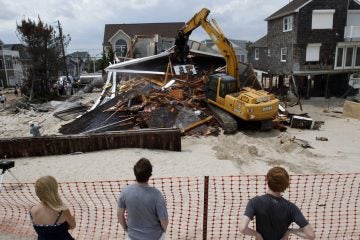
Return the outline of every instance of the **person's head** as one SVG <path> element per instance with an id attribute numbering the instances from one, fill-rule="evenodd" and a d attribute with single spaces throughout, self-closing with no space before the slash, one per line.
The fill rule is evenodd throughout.
<path id="1" fill-rule="evenodd" d="M 289 176 L 287 172 L 284 168 L 280 167 L 272 167 L 268 172 L 266 178 L 268 186 L 273 192 L 284 192 L 287 188 L 289 185 Z"/>
<path id="2" fill-rule="evenodd" d="M 140 183 L 145 183 L 148 181 L 152 174 L 152 166 L 149 160 L 145 158 L 141 158 L 134 166 L 134 173 L 136 177 L 136 181 Z"/>
<path id="3" fill-rule="evenodd" d="M 36 194 L 42 203 L 54 210 L 58 211 L 66 209 L 66 208 L 61 199 L 58 192 L 58 184 L 55 178 L 51 176 L 46 176 L 39 178 L 35 183 L 35 190 Z"/>

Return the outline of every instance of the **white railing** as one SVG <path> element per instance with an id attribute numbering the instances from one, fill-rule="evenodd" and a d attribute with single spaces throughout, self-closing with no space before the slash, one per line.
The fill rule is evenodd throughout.
<path id="1" fill-rule="evenodd" d="M 360 39 L 360 26 L 347 26 L 345 27 L 344 38 L 347 39 L 353 40 L 356 39 L 356 40 Z"/>

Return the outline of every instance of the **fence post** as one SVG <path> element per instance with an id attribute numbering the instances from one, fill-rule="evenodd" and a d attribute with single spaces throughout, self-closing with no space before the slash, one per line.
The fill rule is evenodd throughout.
<path id="1" fill-rule="evenodd" d="M 205 176 L 204 179 L 204 197 L 203 214 L 203 240 L 206 240 L 207 238 L 207 229 L 208 211 L 208 200 L 209 182 L 209 176 Z"/>

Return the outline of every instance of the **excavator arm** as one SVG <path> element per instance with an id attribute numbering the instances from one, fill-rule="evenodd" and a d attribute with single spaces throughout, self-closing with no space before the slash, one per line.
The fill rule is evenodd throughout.
<path id="1" fill-rule="evenodd" d="M 188 53 L 187 42 L 190 34 L 194 30 L 200 26 L 206 31 L 210 38 L 212 40 L 226 60 L 227 70 L 227 74 L 230 75 L 239 80 L 238 71 L 239 66 L 235 52 L 230 42 L 224 35 L 222 31 L 214 19 L 212 19 L 213 26 L 207 19 L 210 12 L 208 9 L 204 8 L 197 13 L 179 30 L 177 38 L 175 42 L 175 54 L 182 57 L 186 57 Z"/>

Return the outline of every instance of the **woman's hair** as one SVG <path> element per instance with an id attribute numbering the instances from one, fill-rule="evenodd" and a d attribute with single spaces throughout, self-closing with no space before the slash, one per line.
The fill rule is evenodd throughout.
<path id="1" fill-rule="evenodd" d="M 36 194 L 42 203 L 43 203 L 47 206 L 56 211 L 59 211 L 67 209 L 59 195 L 58 190 L 58 184 L 55 178 L 51 176 L 45 176 L 38 179 L 35 184 L 35 190 Z"/>
<path id="2" fill-rule="evenodd" d="M 149 160 L 145 158 L 141 158 L 134 166 L 134 173 L 136 177 L 137 182 L 143 183 L 147 182 L 152 174 L 152 166 Z"/>
<path id="3" fill-rule="evenodd" d="M 268 172 L 266 177 L 268 185 L 268 186 L 272 191 L 277 192 L 284 192 L 289 185 L 289 176 L 287 172 L 284 168 L 280 167 L 272 167 Z"/>

